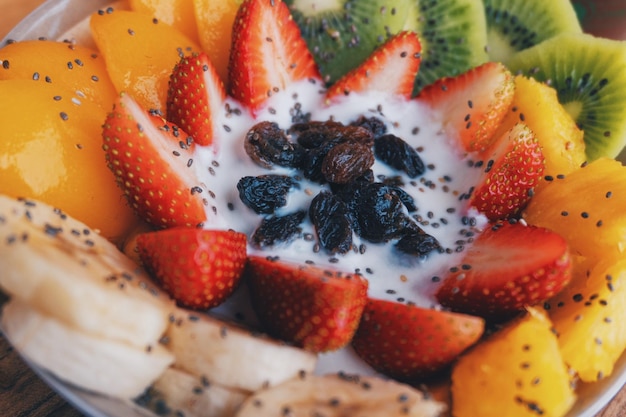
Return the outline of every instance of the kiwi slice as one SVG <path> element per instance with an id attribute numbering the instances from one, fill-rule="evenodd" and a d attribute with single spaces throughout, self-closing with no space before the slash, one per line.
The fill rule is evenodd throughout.
<path id="1" fill-rule="evenodd" d="M 487 22 L 487 50 L 490 60 L 506 63 L 517 52 L 535 45 L 545 40 L 562 33 L 583 33 L 575 10 L 569 0 L 483 0 Z"/>
<path id="2" fill-rule="evenodd" d="M 284 0 L 289 6 L 293 17 L 300 28 L 301 32 L 319 67 L 325 82 L 330 85 L 343 75 L 359 65 L 381 44 L 392 35 L 401 31 L 405 23 L 411 3 L 416 0 Z"/>
<path id="3" fill-rule="evenodd" d="M 626 143 L 626 42 L 597 37 L 587 34 L 562 34 L 549 39 L 537 45 L 519 52 L 512 57 L 508 64 L 512 72 L 531 76 L 552 86 L 556 90 L 560 102 L 584 132 L 585 150 L 587 158 L 591 161 L 604 156 L 613 158 L 618 155 Z"/>
<path id="4" fill-rule="evenodd" d="M 405 29 L 415 31 L 420 37 L 422 48 L 422 60 L 419 73 L 415 81 L 414 94 L 418 93 L 423 86 L 427 85 L 444 76 L 455 76 L 487 61 L 488 57 L 485 50 L 487 44 L 486 21 L 482 1 L 470 0 L 413 0 L 408 16 Z"/>

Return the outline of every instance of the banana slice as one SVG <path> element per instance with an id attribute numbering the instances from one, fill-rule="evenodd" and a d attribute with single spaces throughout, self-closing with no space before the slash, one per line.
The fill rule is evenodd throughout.
<path id="1" fill-rule="evenodd" d="M 342 374 L 324 375 L 307 375 L 268 389 L 263 389 L 248 398 L 234 417 L 258 417 L 271 416 L 308 417 L 313 416 L 336 417 L 350 416 L 355 417 L 437 417 L 447 408 L 444 404 L 425 398 L 423 393 L 407 385 L 375 377 L 359 377 Z"/>
<path id="2" fill-rule="evenodd" d="M 173 361 L 173 355 L 163 347 L 157 344 L 148 349 L 142 349 L 126 344 L 92 336 L 65 324 L 32 308 L 20 300 L 12 299 L 3 307 L 1 323 L 5 334 L 15 348 L 25 357 L 40 367 L 49 371 L 60 379 L 84 389 L 116 398 L 131 399 L 138 396 L 165 371 Z"/>
<path id="3" fill-rule="evenodd" d="M 232 417 L 237 409 L 250 394 L 244 392 L 226 388 L 209 382 L 204 379 L 175 368 L 168 368 L 141 399 L 141 404 L 154 411 L 159 415 L 197 417 L 205 416 L 216 417 Z"/>
<path id="4" fill-rule="evenodd" d="M 167 346 L 175 355 L 175 366 L 192 374 L 229 388 L 252 392 L 266 386 L 273 386 L 303 373 L 313 372 L 317 359 L 316 355 L 242 328 L 206 315 L 199 314 L 180 308 L 173 316 L 173 323 L 166 333 Z"/>
<path id="5" fill-rule="evenodd" d="M 0 287 L 9 294 L 23 300 L 39 310 L 89 334 L 127 343 L 143 348 L 158 341 L 168 324 L 168 317 L 174 305 L 167 295 L 159 290 L 136 264 L 117 249 L 114 245 L 82 223 L 59 211 L 40 202 L 13 199 L 0 194 Z"/>

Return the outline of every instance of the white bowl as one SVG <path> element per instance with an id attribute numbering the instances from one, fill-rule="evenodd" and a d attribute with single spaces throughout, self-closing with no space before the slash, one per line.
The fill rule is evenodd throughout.
<path id="1" fill-rule="evenodd" d="M 48 0 L 16 26 L 6 37 L 0 45 L 5 45 L 8 40 L 16 40 L 37 39 L 43 37 L 50 39 L 64 39 L 67 35 L 69 30 L 82 23 L 93 12 L 110 4 L 112 0 Z M 31 368 L 56 391 L 79 410 L 87 415 L 95 417 L 144 417 L 148 416 L 157 417 L 152 413 L 130 402 L 125 402 L 104 397 L 70 386 L 30 363 Z M 593 417 L 604 408 L 626 383 L 626 354 L 617 362 L 613 375 L 593 384 L 581 384 L 578 390 L 578 401 L 566 417 Z"/>

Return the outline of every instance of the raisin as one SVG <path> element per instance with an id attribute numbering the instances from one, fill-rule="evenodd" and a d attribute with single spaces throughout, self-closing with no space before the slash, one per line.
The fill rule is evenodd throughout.
<path id="1" fill-rule="evenodd" d="M 286 243 L 296 238 L 302 231 L 300 225 L 306 216 L 306 211 L 297 211 L 297 212 L 281 216 L 275 216 L 264 218 L 259 226 L 253 234 L 251 240 L 256 247 L 261 248 L 279 243 Z"/>
<path id="2" fill-rule="evenodd" d="M 332 148 L 338 144 L 341 140 L 334 141 L 330 141 L 324 142 L 321 146 L 311 149 L 307 149 L 304 156 L 301 168 L 303 176 L 308 179 L 315 182 L 322 183 L 326 182 L 325 178 L 322 172 L 322 166 L 325 157 Z"/>
<path id="3" fill-rule="evenodd" d="M 406 173 L 410 178 L 414 178 L 425 173 L 425 166 L 416 150 L 403 140 L 395 135 L 387 134 L 375 139 L 374 145 L 374 151 L 377 158 L 388 165 L 398 170 Z"/>
<path id="4" fill-rule="evenodd" d="M 423 230 L 416 228 L 403 235 L 396 244 L 396 248 L 403 253 L 420 257 L 425 257 L 432 252 L 436 250 L 441 252 L 441 248 L 440 244 L 435 237 L 424 232 Z"/>
<path id="5" fill-rule="evenodd" d="M 358 193 L 352 207 L 354 211 L 355 220 L 358 224 L 358 232 L 361 237 L 372 242 L 383 242 L 400 236 L 406 231 L 405 229 L 414 227 L 414 223 L 403 210 L 404 204 L 398 194 L 393 188 L 381 183 L 373 183 L 361 188 Z"/>
<path id="6" fill-rule="evenodd" d="M 373 134 L 374 138 L 377 138 L 387 133 L 387 127 L 384 122 L 380 119 L 375 117 L 370 117 L 360 116 L 357 120 L 351 123 L 352 126 L 357 126 L 365 128 Z"/>
<path id="7" fill-rule="evenodd" d="M 278 208 L 287 205 L 287 195 L 291 189 L 299 186 L 298 182 L 294 179 L 290 177 L 282 175 L 262 175 L 257 177 L 251 176 L 242 177 L 237 184 L 240 199 L 245 205 L 259 214 L 271 214 Z"/>
<path id="8" fill-rule="evenodd" d="M 371 132 L 364 128 L 356 126 L 347 126 L 334 122 L 325 122 L 307 130 L 301 131 L 297 138 L 297 143 L 303 147 L 309 149 L 317 148 L 323 145 L 327 142 L 332 141 L 337 143 L 349 140 L 372 146 L 374 142 L 374 138 Z"/>
<path id="9" fill-rule="evenodd" d="M 355 180 L 369 170 L 374 163 L 375 158 L 371 147 L 350 140 L 339 144 L 331 148 L 325 156 L 322 162 L 321 170 L 322 174 L 327 181 L 331 183 L 346 184 Z"/>
<path id="10" fill-rule="evenodd" d="M 410 194 L 400 187 L 390 186 L 392 190 L 396 193 L 406 208 L 409 213 L 417 211 L 417 207 L 414 199 Z"/>
<path id="11" fill-rule="evenodd" d="M 275 165 L 292 168 L 298 167 L 301 163 L 303 155 L 303 149 L 297 144 L 291 142 L 284 131 L 276 123 L 265 121 L 257 124 L 250 129 L 247 134 L 245 139 L 244 146 L 246 152 L 251 159 L 259 165 L 267 169 L 271 169 Z"/>
<path id="12" fill-rule="evenodd" d="M 351 222 L 349 218 L 346 205 L 330 192 L 323 191 L 314 197 L 309 208 L 309 216 L 315 228 L 320 246 L 331 253 L 346 253 L 352 248 L 352 235 Z"/>

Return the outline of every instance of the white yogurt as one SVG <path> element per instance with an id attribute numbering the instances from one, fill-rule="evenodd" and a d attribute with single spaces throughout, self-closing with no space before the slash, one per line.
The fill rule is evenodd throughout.
<path id="1" fill-rule="evenodd" d="M 249 129 L 261 120 L 274 121 L 285 130 L 292 125 L 292 115 L 298 107 L 302 113 L 311 113 L 311 120 L 325 121 L 331 119 L 347 124 L 362 115 L 368 117 L 375 116 L 386 122 L 389 132 L 403 139 L 417 149 L 428 170 L 420 177 L 412 179 L 377 161 L 372 168 L 375 175 L 395 176 L 402 175 L 405 184 L 404 188 L 414 199 L 418 208 L 419 225 L 427 233 L 434 236 L 448 252 L 442 253 L 431 252 L 425 260 L 399 253 L 392 242 L 376 244 L 361 240 L 356 234 L 353 239 L 356 249 L 362 244 L 367 248 L 363 253 L 357 250 L 344 254 L 331 255 L 323 250 L 315 252 L 316 240 L 304 239 L 305 234 L 315 236 L 315 230 L 306 216 L 302 237 L 288 243 L 261 250 L 249 245 L 249 253 L 277 256 L 284 260 L 297 262 L 312 261 L 316 264 L 349 272 L 359 271 L 369 281 L 369 297 L 413 303 L 427 308 L 436 304 L 432 295 L 437 286 L 437 277 L 441 277 L 450 267 L 459 263 L 469 233 L 476 233 L 486 222 L 485 218 L 468 209 L 467 200 L 462 198 L 476 184 L 481 171 L 470 164 L 451 140 L 442 134 L 442 125 L 435 114 L 416 101 L 397 100 L 380 93 L 350 95 L 331 105 L 325 106 L 322 88 L 319 84 L 306 81 L 293 86 L 291 90 L 274 95 L 265 109 L 252 118 L 242 106 L 232 101 L 227 102 L 227 109 L 217 124 L 217 147 L 196 148 L 196 166 L 209 194 L 216 197 L 209 199 L 207 228 L 231 228 L 251 236 L 263 218 L 241 202 L 236 185 L 241 177 L 268 174 L 294 175 L 296 171 L 280 167 L 270 170 L 260 167 L 249 158 L 244 149 L 244 138 Z M 329 186 L 302 180 L 300 189 L 290 191 L 287 205 L 279 209 L 277 214 L 285 214 L 308 209 L 311 200 L 321 190 Z M 363 372 L 362 364 L 347 351 L 322 356 L 321 370 L 337 369 L 337 358 L 341 356 L 342 370 Z M 218 312 L 252 314 L 243 306 L 239 295 Z"/>

